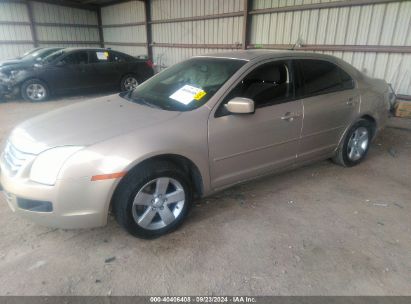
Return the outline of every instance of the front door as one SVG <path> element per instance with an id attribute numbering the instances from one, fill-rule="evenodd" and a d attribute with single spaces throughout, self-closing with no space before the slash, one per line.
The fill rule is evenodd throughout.
<path id="1" fill-rule="evenodd" d="M 211 180 L 212 188 L 217 189 L 283 168 L 294 165 L 302 126 L 302 102 L 294 100 L 293 87 L 293 75 L 290 62 L 286 61 L 265 62 L 258 66 L 239 82 L 236 86 L 225 98 L 209 121 L 209 149 Z M 228 113 L 223 104 L 235 97 L 243 97 L 253 99 L 255 103 L 255 113 L 242 115 Z"/>
<path id="2" fill-rule="evenodd" d="M 94 73 L 92 67 L 88 61 L 88 55 L 87 51 L 76 51 L 66 55 L 57 62 L 48 68 L 44 75 L 46 81 L 54 90 L 63 91 L 90 87 L 90 85 L 93 81 Z"/>

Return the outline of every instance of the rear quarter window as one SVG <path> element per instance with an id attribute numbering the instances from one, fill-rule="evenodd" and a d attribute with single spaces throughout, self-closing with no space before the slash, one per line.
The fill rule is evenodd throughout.
<path id="1" fill-rule="evenodd" d="M 110 61 L 113 62 L 121 63 L 122 62 L 128 62 L 132 61 L 133 58 L 132 57 L 125 54 L 120 53 L 116 52 L 110 52 Z"/>

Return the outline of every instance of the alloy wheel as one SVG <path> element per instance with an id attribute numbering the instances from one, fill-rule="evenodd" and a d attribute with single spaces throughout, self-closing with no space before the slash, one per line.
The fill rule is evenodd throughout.
<path id="1" fill-rule="evenodd" d="M 46 96 L 46 91 L 45 87 L 41 84 L 37 84 L 35 83 L 27 86 L 26 91 L 27 96 L 32 100 L 38 101 L 44 99 Z"/>
<path id="2" fill-rule="evenodd" d="M 138 82 L 136 78 L 129 76 L 131 77 L 127 77 L 124 82 L 124 86 L 125 90 L 129 91 L 133 90 L 138 86 Z"/>
<path id="3" fill-rule="evenodd" d="M 185 192 L 180 182 L 175 179 L 167 177 L 161 177 L 150 181 L 142 187 L 135 197 L 132 206 L 132 214 L 135 221 L 142 228 L 149 230 L 157 230 L 166 227 L 175 222 L 182 212 L 185 202 Z"/>
<path id="4" fill-rule="evenodd" d="M 348 143 L 348 150 L 347 148 L 348 158 L 352 161 L 356 161 L 362 158 L 366 152 L 369 144 L 369 131 L 364 127 L 359 127 L 352 133 Z"/>

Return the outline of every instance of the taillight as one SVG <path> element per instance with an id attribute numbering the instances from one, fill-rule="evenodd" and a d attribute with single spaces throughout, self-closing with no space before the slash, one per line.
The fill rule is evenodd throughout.
<path id="1" fill-rule="evenodd" d="M 394 107 L 396 100 L 396 94 L 391 84 L 388 84 L 388 97 L 387 95 L 388 101 L 388 105 L 390 110 L 392 110 Z"/>
<path id="2" fill-rule="evenodd" d="M 153 63 L 150 59 L 146 61 L 146 63 L 150 68 L 154 68 L 154 64 Z"/>

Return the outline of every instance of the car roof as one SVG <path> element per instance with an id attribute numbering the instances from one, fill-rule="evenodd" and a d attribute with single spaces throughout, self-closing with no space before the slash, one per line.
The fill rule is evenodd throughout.
<path id="1" fill-rule="evenodd" d="M 110 51 L 110 49 L 104 48 L 87 47 L 81 47 L 83 48 L 77 47 L 67 47 L 69 48 L 64 48 L 65 53 L 66 52 L 77 51 Z"/>
<path id="2" fill-rule="evenodd" d="M 134 58 L 132 55 L 116 50 L 114 50 L 109 48 L 105 48 L 87 47 L 71 47 L 67 48 L 63 48 L 61 51 L 64 53 L 68 53 L 76 51 L 106 51 L 119 53 L 126 56 Z"/>
<path id="3" fill-rule="evenodd" d="M 242 60 L 249 61 L 270 59 L 283 58 L 283 57 L 300 59 L 302 58 L 323 60 L 335 63 L 341 67 L 352 76 L 357 78 L 362 77 L 361 72 L 354 67 L 343 60 L 334 56 L 318 53 L 304 51 L 292 50 L 270 50 L 256 49 L 254 50 L 242 50 L 225 52 L 205 54 L 204 55 L 194 56 L 194 58 L 202 57 L 205 58 L 221 58 Z"/>
<path id="4" fill-rule="evenodd" d="M 194 57 L 210 57 L 219 58 L 236 59 L 249 61 L 260 58 L 267 58 L 294 57 L 292 56 L 301 57 L 312 57 L 326 59 L 330 59 L 335 60 L 335 57 L 327 55 L 316 53 L 304 51 L 290 50 L 265 50 L 259 49 L 257 50 L 242 50 L 225 52 L 213 53 L 196 56 Z"/>

